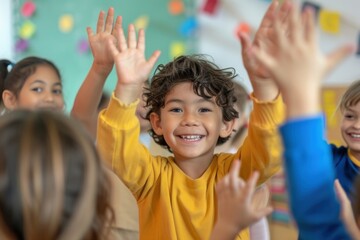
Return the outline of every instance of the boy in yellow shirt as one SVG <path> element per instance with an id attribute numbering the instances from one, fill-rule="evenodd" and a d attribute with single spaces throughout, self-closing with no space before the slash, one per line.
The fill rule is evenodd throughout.
<path id="1" fill-rule="evenodd" d="M 118 82 L 107 109 L 101 112 L 99 116 L 97 142 L 102 155 L 112 168 L 134 195 L 138 202 L 140 219 L 140 239 L 209 239 L 213 227 L 216 220 L 217 204 L 215 188 L 216 182 L 228 173 L 232 162 L 236 159 L 241 159 L 242 163 L 240 174 L 246 180 L 254 171 L 258 171 L 260 175 L 258 184 L 263 183 L 280 169 L 281 146 L 276 126 L 282 121 L 284 111 L 278 88 L 273 81 L 252 62 L 251 56 L 247 54 L 251 44 L 249 40 L 241 36 L 243 58 L 251 80 L 254 92 L 251 96 L 254 106 L 250 119 L 248 136 L 236 154 L 221 153 L 214 154 L 215 146 L 226 141 L 232 132 L 234 120 L 238 115 L 234 107 L 233 85 L 232 80 L 235 76 L 233 69 L 221 69 L 202 56 L 180 56 L 168 64 L 159 66 L 145 94 L 149 111 L 147 116 L 151 122 L 153 139 L 159 144 L 173 151 L 174 157 L 152 156 L 147 148 L 140 143 L 139 138 L 140 131 L 139 122 L 135 114 L 143 84 L 161 52 L 155 51 L 148 61 L 144 58 L 145 38 L 144 31 L 140 29 L 137 42 L 134 26 L 129 24 L 127 40 L 122 29 L 117 34 L 117 46 L 110 40 L 109 45 L 116 67 Z M 268 10 L 253 44 L 265 37 L 268 25 L 276 10 L 277 3 L 273 2 Z M 237 239 L 249 239 L 248 230 L 238 234 Z M 279 14 L 286 12 L 288 4 L 280 8 Z"/>

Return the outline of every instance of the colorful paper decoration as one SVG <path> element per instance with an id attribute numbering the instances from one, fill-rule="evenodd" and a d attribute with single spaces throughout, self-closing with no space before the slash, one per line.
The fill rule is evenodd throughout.
<path id="1" fill-rule="evenodd" d="M 243 22 L 239 24 L 236 28 L 235 32 L 236 36 L 240 36 L 239 35 L 240 32 L 249 34 L 251 32 L 251 28 L 249 24 L 245 22 Z"/>
<path id="2" fill-rule="evenodd" d="M 202 9 L 203 11 L 203 12 L 213 15 L 215 13 L 219 6 L 219 0 L 206 0 L 204 5 Z"/>
<path id="3" fill-rule="evenodd" d="M 27 18 L 32 16 L 34 13 L 36 9 L 36 6 L 34 2 L 30 1 L 26 1 L 22 6 L 21 11 L 22 16 L 27 17 Z"/>
<path id="4" fill-rule="evenodd" d="M 19 36 L 23 39 L 27 39 L 31 38 L 34 34 L 36 30 L 36 28 L 34 24 L 29 20 L 25 20 L 19 30 Z"/>
<path id="5" fill-rule="evenodd" d="M 66 33 L 70 32 L 73 28 L 74 24 L 74 20 L 72 16 L 67 14 L 61 16 L 59 20 L 59 28 L 62 32 Z"/>
<path id="6" fill-rule="evenodd" d="M 178 15 L 184 12 L 184 4 L 182 0 L 172 0 L 169 2 L 168 9 L 170 14 L 174 15 Z"/>
<path id="7" fill-rule="evenodd" d="M 141 16 L 135 20 L 134 25 L 137 30 L 142 29 L 146 29 L 149 23 L 149 17 L 144 15 L 145 16 Z"/>
<path id="8" fill-rule="evenodd" d="M 187 37 L 191 36 L 198 26 L 197 20 L 193 17 L 191 17 L 187 19 L 183 23 L 180 28 L 180 33 L 186 37 Z"/>
<path id="9" fill-rule="evenodd" d="M 319 22 L 321 29 L 325 32 L 333 34 L 338 34 L 340 30 L 340 13 L 335 11 L 330 11 L 322 9 L 319 13 Z"/>
<path id="10" fill-rule="evenodd" d="M 182 42 L 173 42 L 170 47 L 170 57 L 173 58 L 177 57 L 184 54 L 185 52 L 185 48 L 186 50 L 185 44 Z"/>
<path id="11" fill-rule="evenodd" d="M 29 45 L 28 41 L 25 39 L 21 39 L 21 38 L 17 40 L 15 44 L 15 50 L 17 53 L 21 53 L 26 51 L 28 49 Z"/>
<path id="12" fill-rule="evenodd" d="M 80 39 L 77 44 L 77 51 L 82 54 L 90 51 L 88 50 L 90 49 L 88 41 L 85 39 Z"/>

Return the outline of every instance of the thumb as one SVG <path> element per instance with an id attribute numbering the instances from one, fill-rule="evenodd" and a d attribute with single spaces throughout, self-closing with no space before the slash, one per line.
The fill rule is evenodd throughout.
<path id="1" fill-rule="evenodd" d="M 355 51 L 355 46 L 352 44 L 346 44 L 327 55 L 328 62 L 327 63 L 326 70 L 325 74 L 329 73 L 331 70 L 348 56 Z"/>

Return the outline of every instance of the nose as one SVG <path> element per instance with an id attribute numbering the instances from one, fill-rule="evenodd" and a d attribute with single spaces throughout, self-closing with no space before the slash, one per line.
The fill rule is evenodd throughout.
<path id="1" fill-rule="evenodd" d="M 46 92 L 44 97 L 46 97 L 43 99 L 47 102 L 53 102 L 54 101 L 54 97 L 52 92 L 50 91 L 48 91 Z"/>
<path id="2" fill-rule="evenodd" d="M 180 123 L 184 126 L 197 126 L 198 124 L 199 123 L 197 118 L 196 115 L 190 112 L 185 112 L 183 115 L 182 122 Z"/>
<path id="3" fill-rule="evenodd" d="M 357 119 L 354 124 L 354 128 L 359 129 L 360 129 L 360 118 L 357 118 Z"/>

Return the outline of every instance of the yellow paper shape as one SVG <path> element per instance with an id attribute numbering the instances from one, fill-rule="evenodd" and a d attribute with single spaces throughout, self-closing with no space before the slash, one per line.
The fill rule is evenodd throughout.
<path id="1" fill-rule="evenodd" d="M 70 15 L 64 15 L 60 17 L 59 24 L 59 29 L 63 32 L 67 33 L 71 31 L 73 28 L 74 24 L 74 20 L 72 16 Z"/>
<path id="2" fill-rule="evenodd" d="M 338 12 L 325 10 L 321 9 L 319 13 L 319 22 L 321 29 L 325 32 L 335 34 L 339 33 L 340 29 L 340 13 Z"/>
<path id="3" fill-rule="evenodd" d="M 140 16 L 139 18 L 135 20 L 134 25 L 137 30 L 142 29 L 146 29 L 148 25 L 149 21 L 149 17 L 147 16 Z"/>
<path id="4" fill-rule="evenodd" d="M 24 39 L 28 39 L 32 37 L 35 32 L 36 28 L 34 24 L 31 21 L 27 20 L 22 25 L 19 30 L 19 36 Z"/>
<path id="5" fill-rule="evenodd" d="M 185 52 L 185 48 L 186 50 L 185 44 L 182 42 L 173 42 L 170 47 L 170 57 L 173 58 L 177 57 L 184 54 Z"/>

